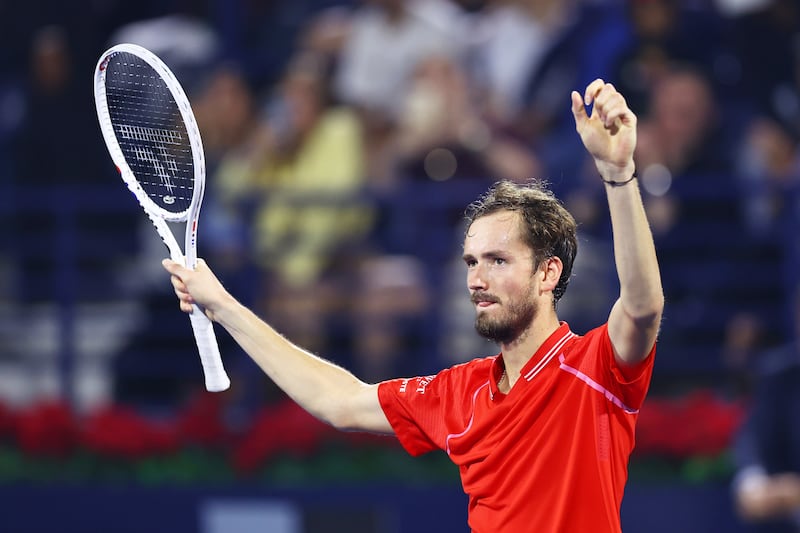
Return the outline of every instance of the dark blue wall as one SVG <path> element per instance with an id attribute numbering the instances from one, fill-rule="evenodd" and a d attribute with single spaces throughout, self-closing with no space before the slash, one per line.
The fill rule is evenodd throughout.
<path id="1" fill-rule="evenodd" d="M 435 533 L 468 531 L 466 524 L 466 499 L 459 487 L 420 488 L 375 486 L 278 489 L 247 487 L 223 488 L 163 488 L 99 486 L 6 486 L 0 488 L 0 531 L 11 533 L 146 533 L 209 533 L 207 513 L 210 506 L 226 504 L 235 509 L 238 503 L 242 509 L 275 506 L 297 512 L 301 533 Z M 630 484 L 623 505 L 623 532 L 628 533 L 742 533 L 746 530 L 734 519 L 727 485 L 648 485 Z M 234 533 L 250 533 L 240 526 Z"/>

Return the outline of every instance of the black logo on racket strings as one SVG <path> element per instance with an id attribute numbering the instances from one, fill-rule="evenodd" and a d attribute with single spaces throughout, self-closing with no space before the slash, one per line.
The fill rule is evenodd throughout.
<path id="1" fill-rule="evenodd" d="M 133 146 L 133 153 L 139 161 L 152 164 L 155 173 L 167 191 L 166 195 L 162 196 L 162 201 L 168 205 L 174 204 L 176 200 L 174 184 L 170 172 L 174 175 L 178 172 L 178 166 L 176 160 L 167 151 L 164 145 L 180 145 L 182 138 L 180 131 L 142 127 L 122 124 L 117 126 L 119 136 L 124 139 L 148 143 L 159 151 L 160 159 L 150 147 L 139 145 Z"/>

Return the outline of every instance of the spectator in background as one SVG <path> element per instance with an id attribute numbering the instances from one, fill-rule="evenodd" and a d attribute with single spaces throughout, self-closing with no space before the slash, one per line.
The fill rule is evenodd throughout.
<path id="1" fill-rule="evenodd" d="M 32 37 L 29 58 L 29 74 L 21 128 L 14 148 L 16 179 L 19 184 L 94 183 L 104 181 L 107 155 L 101 138 L 98 134 L 91 91 L 87 91 L 81 80 L 76 78 L 69 36 L 64 28 L 56 26 L 47 26 L 37 30 Z"/>
<path id="2" fill-rule="evenodd" d="M 713 86 L 707 76 L 697 69 L 671 62 L 653 84 L 642 126 L 642 142 L 637 148 L 637 162 L 641 172 L 645 172 L 650 165 L 661 164 L 674 176 L 728 171 L 731 167 L 731 157 L 724 152 L 728 145 L 720 145 L 722 137 L 721 132 L 720 110 L 717 105 Z"/>
<path id="3" fill-rule="evenodd" d="M 351 259 L 347 246 L 368 234 L 372 218 L 371 208 L 353 202 L 364 186 L 364 149 L 360 124 L 355 113 L 345 107 L 331 105 L 328 92 L 327 64 L 316 55 L 301 53 L 293 58 L 275 93 L 266 103 L 262 122 L 242 149 L 236 150 L 223 159 L 214 178 L 222 204 L 231 209 L 249 208 L 253 216 L 252 243 L 256 263 L 263 271 L 263 293 L 255 307 L 281 325 L 290 338 L 317 348 L 324 344 L 325 320 L 342 296 L 337 290 L 334 272 L 338 258 Z"/>
<path id="4" fill-rule="evenodd" d="M 767 116 L 781 124 L 795 137 L 800 137 L 800 4 L 795 0 L 765 0 L 757 2 L 736 2 L 729 0 L 716 0 L 727 12 L 732 10 L 729 5 L 750 6 L 748 11 L 729 14 L 731 30 L 730 42 L 741 72 L 741 80 L 739 94 L 742 104 L 759 116 Z"/>
<path id="5" fill-rule="evenodd" d="M 619 55 L 614 71 L 621 89 L 630 95 L 629 99 L 633 110 L 641 113 L 645 112 L 656 83 L 671 71 L 674 64 L 683 63 L 703 72 L 719 74 L 719 58 L 727 54 L 726 44 L 722 36 L 722 21 L 713 10 L 677 0 L 649 0 L 625 2 L 631 35 L 628 45 Z M 716 87 L 718 79 L 713 79 L 711 84 Z"/>
<path id="6" fill-rule="evenodd" d="M 484 96 L 487 115 L 503 124 L 521 122 L 518 115 L 529 104 L 526 100 L 526 90 L 554 48 L 561 45 L 564 37 L 575 23 L 578 14 L 575 0 L 496 0 L 489 2 L 480 14 L 474 51 L 475 79 L 477 88 Z M 553 87 L 553 94 L 564 94 L 560 87 Z M 574 80 L 564 80 L 567 86 Z"/>
<path id="7" fill-rule="evenodd" d="M 727 323 L 722 348 L 722 358 L 725 366 L 726 374 L 722 389 L 726 396 L 736 399 L 749 399 L 752 393 L 753 387 L 752 362 L 753 354 L 760 352 L 772 341 L 765 336 L 764 317 L 752 312 L 741 311 L 730 318 Z"/>
<path id="8" fill-rule="evenodd" d="M 223 156 L 244 143 L 257 124 L 256 100 L 251 83 L 239 67 L 232 63 L 222 63 L 210 70 L 195 92 L 192 101 L 192 105 L 203 139 L 203 144 L 207 166 L 212 173 Z"/>
<path id="9" fill-rule="evenodd" d="M 47 26 L 37 30 L 31 38 L 28 77 L 20 126 L 12 143 L 14 183 L 31 191 L 34 187 L 51 188 L 97 184 L 107 181 L 106 171 L 112 169 L 97 125 L 91 90 L 87 90 L 85 83 L 75 75 L 70 37 L 64 27 Z M 59 292 L 55 284 L 53 256 L 23 252 L 18 271 L 20 281 L 15 288 L 23 301 L 49 301 Z M 34 210 L 21 210 L 16 226 L 28 230 L 19 246 L 18 250 L 54 250 L 57 245 L 58 214 L 50 211 Z M 114 254 L 117 250 L 109 250 L 109 254 Z"/>
<path id="10" fill-rule="evenodd" d="M 757 355 L 751 362 L 750 369 L 755 377 L 755 388 L 749 414 L 739 433 L 733 448 L 733 455 L 737 472 L 733 485 L 734 497 L 741 517 L 760 533 L 787 533 L 800 531 L 800 346 L 797 335 L 800 330 L 800 291 L 795 290 L 793 298 L 793 318 L 795 322 L 795 336 L 792 341 L 780 347 Z"/>
<path id="11" fill-rule="evenodd" d="M 445 0 L 363 0 L 351 14 L 347 35 L 341 42 L 334 79 L 334 94 L 337 99 L 353 107 L 359 112 L 365 132 L 368 175 L 373 186 L 384 187 L 391 178 L 387 171 L 390 167 L 392 137 L 398 122 L 402 117 L 404 103 L 410 87 L 414 71 L 421 60 L 434 54 L 450 56 L 460 54 L 464 44 L 452 38 L 453 28 L 437 23 L 436 18 L 425 16 L 419 5 L 429 2 L 441 2 Z M 450 24 L 458 24 L 451 19 Z"/>
<path id="12" fill-rule="evenodd" d="M 574 86 L 583 85 L 598 77 L 608 77 L 620 51 L 629 42 L 624 11 L 618 3 L 585 2 L 580 0 L 492 0 L 473 15 L 474 40 L 470 42 L 468 69 L 478 97 L 476 101 L 488 122 L 530 146 L 540 160 L 541 176 L 547 177 L 555 193 L 565 198 L 572 189 L 581 185 L 560 177 L 579 174 L 583 158 L 573 157 L 583 149 L 575 137 L 572 115 L 560 105 L 559 96 Z"/>
<path id="13" fill-rule="evenodd" d="M 211 71 L 206 81 L 196 92 L 192 104 L 203 140 L 208 175 L 212 177 L 207 185 L 210 194 L 206 195 L 203 208 L 203 242 L 218 263 L 227 283 L 231 282 L 230 276 L 247 269 L 247 265 L 252 262 L 247 234 L 244 230 L 243 212 L 232 202 L 224 199 L 225 184 L 213 179 L 222 160 L 236 158 L 239 151 L 244 150 L 259 126 L 259 121 L 256 96 L 249 81 L 237 66 L 225 63 L 218 66 Z"/>
<path id="14" fill-rule="evenodd" d="M 335 90 L 338 98 L 369 113 L 375 113 L 393 120 L 401 114 L 403 97 L 407 91 L 413 71 L 421 59 L 435 53 L 445 53 L 458 50 L 459 46 L 449 39 L 449 31 L 420 16 L 414 8 L 414 3 L 403 0 L 363 0 L 363 4 L 351 16 L 349 35 L 345 41 L 335 79 Z"/>
<path id="15" fill-rule="evenodd" d="M 788 127 L 779 121 L 766 116 L 756 116 L 748 126 L 744 139 L 736 151 L 737 155 L 736 173 L 741 191 L 742 208 L 749 233 L 757 237 L 782 237 L 781 233 L 792 220 L 792 211 L 798 209 L 795 205 L 797 188 L 800 183 L 800 147 L 797 136 Z"/>
<path id="16" fill-rule="evenodd" d="M 460 61 L 452 57 L 432 53 L 418 61 L 409 80 L 409 87 L 401 101 L 403 111 L 393 137 L 393 156 L 395 179 L 401 179 L 445 181 L 458 174 L 459 178 L 489 182 L 492 176 L 502 175 L 514 180 L 522 180 L 541 173 L 538 161 L 532 151 L 524 144 L 494 125 L 482 112 L 480 106 L 476 104 L 474 89 Z"/>
<path id="17" fill-rule="evenodd" d="M 640 135 L 636 155 L 637 169 L 642 178 L 643 189 L 648 193 L 645 200 L 656 236 L 673 231 L 674 225 L 681 221 L 691 223 L 687 217 L 694 216 L 681 205 L 683 196 L 698 186 L 694 179 L 701 179 L 704 189 L 713 188 L 712 180 L 721 180 L 717 185 L 723 188 L 730 188 L 732 184 L 726 173 L 730 171 L 732 156 L 728 154 L 729 145 L 723 142 L 721 117 L 710 82 L 700 71 L 680 65 L 670 65 L 652 87 L 647 111 L 640 124 Z M 728 202 L 719 208 L 719 214 L 724 218 L 736 213 L 737 206 Z M 708 204 L 705 213 L 694 213 L 699 216 L 708 216 Z"/>

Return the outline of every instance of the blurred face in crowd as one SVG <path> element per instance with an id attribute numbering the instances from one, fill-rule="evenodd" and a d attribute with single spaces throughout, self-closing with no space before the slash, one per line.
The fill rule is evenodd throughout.
<path id="1" fill-rule="evenodd" d="M 666 35 L 674 28 L 676 19 L 676 5 L 674 0 L 634 0 L 629 3 L 630 16 L 633 22 L 637 32 L 642 38 L 649 39 L 658 39 L 662 38 Z"/>
<path id="2" fill-rule="evenodd" d="M 210 149 L 226 149 L 241 143 L 250 130 L 254 114 L 254 101 L 252 93 L 247 81 L 240 72 L 234 69 L 223 67 L 214 72 L 205 90 L 197 97 L 193 103 L 204 141 Z"/>
<path id="3" fill-rule="evenodd" d="M 700 142 L 710 127 L 713 117 L 714 104 L 709 87 L 703 79 L 690 72 L 680 72 L 668 76 L 659 81 L 653 96 L 653 114 L 666 138 L 673 139 L 680 139 L 688 144 L 695 144 Z"/>
<path id="4" fill-rule="evenodd" d="M 69 78 L 69 64 L 70 60 L 68 46 L 65 34 L 59 28 L 49 27 L 40 31 L 35 37 L 32 49 L 32 67 L 34 78 L 40 88 L 47 92 L 54 92 L 59 90 L 65 85 Z"/>
<path id="5" fill-rule="evenodd" d="M 311 130 L 317 122 L 323 106 L 322 81 L 313 73 L 301 69 L 289 74 L 285 79 L 282 86 L 282 96 L 287 107 L 288 117 L 294 131 L 303 134 Z"/>

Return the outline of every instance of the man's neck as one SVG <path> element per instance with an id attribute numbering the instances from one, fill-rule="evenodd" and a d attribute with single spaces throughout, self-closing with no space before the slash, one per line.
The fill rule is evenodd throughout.
<path id="1" fill-rule="evenodd" d="M 534 321 L 528 329 L 516 340 L 510 343 L 501 345 L 506 374 L 505 381 L 509 390 L 519 378 L 522 369 L 544 343 L 561 325 L 554 311 Z"/>

